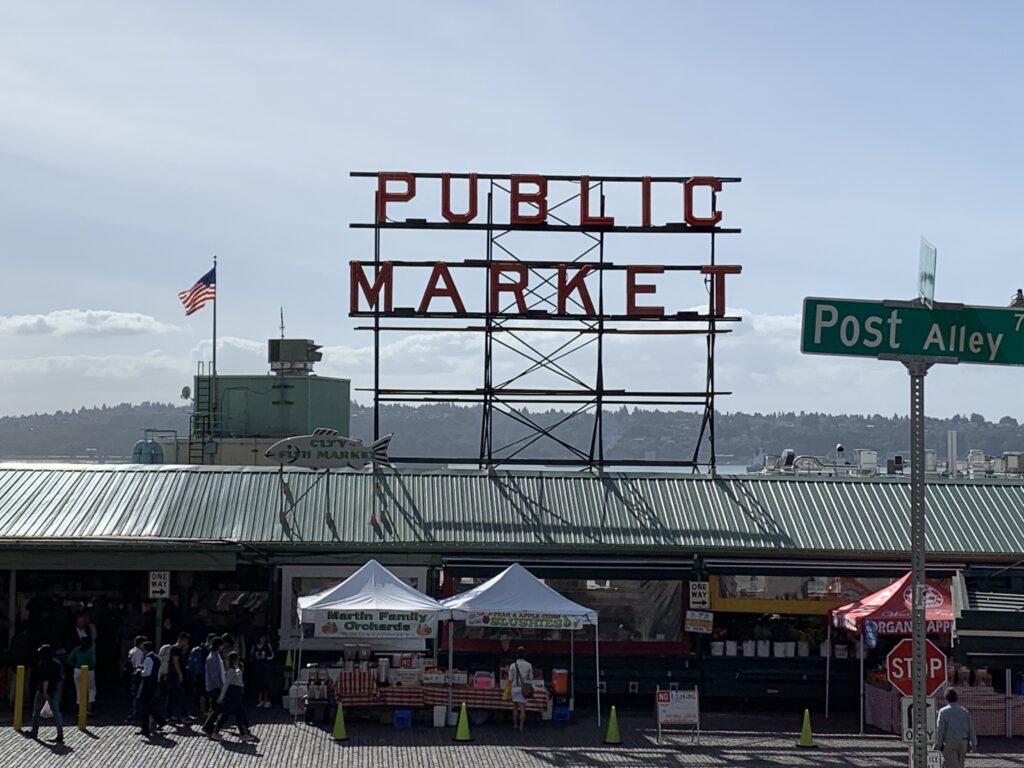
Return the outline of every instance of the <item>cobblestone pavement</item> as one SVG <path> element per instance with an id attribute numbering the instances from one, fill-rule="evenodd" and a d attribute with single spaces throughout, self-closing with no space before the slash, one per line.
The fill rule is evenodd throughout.
<path id="1" fill-rule="evenodd" d="M 292 722 L 280 712 L 253 712 L 253 731 L 261 739 L 257 744 L 243 743 L 231 728 L 221 743 L 209 740 L 196 728 L 170 729 L 150 740 L 135 735 L 137 728 L 98 719 L 83 733 L 73 726 L 66 728 L 64 746 L 53 744 L 54 729 L 44 727 L 37 742 L 11 729 L 9 720 L 0 727 L 0 766 L 7 768 L 232 768 L 236 766 L 322 768 L 329 766 L 454 766 L 471 768 L 595 768 L 611 767 L 680 768 L 685 766 L 827 768 L 893 768 L 907 765 L 907 750 L 891 736 L 858 736 L 836 732 L 815 734 L 816 750 L 796 749 L 796 716 L 711 715 L 697 745 L 686 732 L 671 732 L 659 745 L 650 718 L 621 717 L 622 745 L 604 746 L 604 729 L 599 730 L 592 719 L 578 719 L 569 726 L 530 722 L 524 734 L 515 734 L 507 723 L 491 723 L 473 727 L 471 744 L 455 744 L 452 740 L 454 729 L 436 729 L 422 723 L 401 732 L 377 722 L 349 719 L 347 742 L 334 743 L 326 729 Z M 1024 768 L 1024 740 L 985 739 L 982 753 L 968 759 L 969 768 Z M 762 730 L 735 730 L 771 726 Z"/>

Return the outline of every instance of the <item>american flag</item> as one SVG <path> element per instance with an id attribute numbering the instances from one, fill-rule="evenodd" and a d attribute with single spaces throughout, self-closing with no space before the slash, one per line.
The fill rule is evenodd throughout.
<path id="1" fill-rule="evenodd" d="M 178 294 L 181 301 L 185 308 L 185 315 L 189 316 L 203 307 L 207 300 L 216 300 L 216 266 L 204 275 L 189 289 Z"/>

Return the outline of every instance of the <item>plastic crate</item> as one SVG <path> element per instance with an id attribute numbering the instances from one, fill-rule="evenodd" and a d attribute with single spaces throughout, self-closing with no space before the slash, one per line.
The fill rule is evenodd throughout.
<path id="1" fill-rule="evenodd" d="M 394 727 L 397 729 L 402 729 L 411 728 L 412 724 L 412 711 L 408 709 L 396 709 L 394 712 Z"/>

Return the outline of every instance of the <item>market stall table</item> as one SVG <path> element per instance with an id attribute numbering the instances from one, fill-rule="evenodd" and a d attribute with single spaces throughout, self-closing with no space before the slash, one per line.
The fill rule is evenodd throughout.
<path id="1" fill-rule="evenodd" d="M 501 688 L 487 689 L 480 689 L 467 686 L 461 686 L 452 688 L 452 700 L 456 708 L 464 702 L 469 709 L 503 710 L 511 711 L 513 704 L 511 700 L 503 699 L 503 692 Z M 448 688 L 440 686 L 424 686 L 423 690 L 425 703 L 429 706 L 448 706 Z M 544 688 L 535 687 L 533 696 L 527 701 L 526 710 L 532 712 L 543 712 L 547 710 L 550 693 Z"/>

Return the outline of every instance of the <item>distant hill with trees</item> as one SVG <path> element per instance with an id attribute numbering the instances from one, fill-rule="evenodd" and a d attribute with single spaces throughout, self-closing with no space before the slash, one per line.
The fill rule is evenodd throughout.
<path id="1" fill-rule="evenodd" d="M 187 435 L 189 407 L 147 402 L 0 418 L 0 460 L 43 459 L 126 461 L 144 429 L 171 429 Z M 851 457 L 853 448 L 877 449 L 881 458 L 897 453 L 907 454 L 909 447 L 909 418 L 897 416 L 781 412 L 775 413 L 722 413 L 715 420 L 719 464 L 742 463 L 792 447 L 799 454 L 828 455 L 842 442 Z M 391 455 L 411 457 L 471 457 L 477 455 L 480 442 L 480 409 L 450 405 L 386 406 L 381 413 L 381 433 L 394 432 Z M 696 413 L 621 408 L 604 413 L 605 456 L 611 459 L 639 458 L 660 461 L 691 458 L 701 419 Z M 977 413 L 945 419 L 926 419 L 926 445 L 945 457 L 946 430 L 957 430 L 960 458 L 971 449 L 980 449 L 992 457 L 1008 450 L 1024 451 L 1024 428 L 1008 415 L 993 423 Z M 521 415 L 549 429 L 559 438 L 587 451 L 594 426 L 591 417 L 566 420 L 564 411 L 523 411 Z M 495 418 L 495 446 L 504 445 L 528 437 L 528 429 L 504 414 Z M 372 408 L 352 404 L 352 436 L 366 438 L 372 437 Z M 563 448 L 546 439 L 531 444 L 520 456 L 541 460 L 571 455 Z"/>

